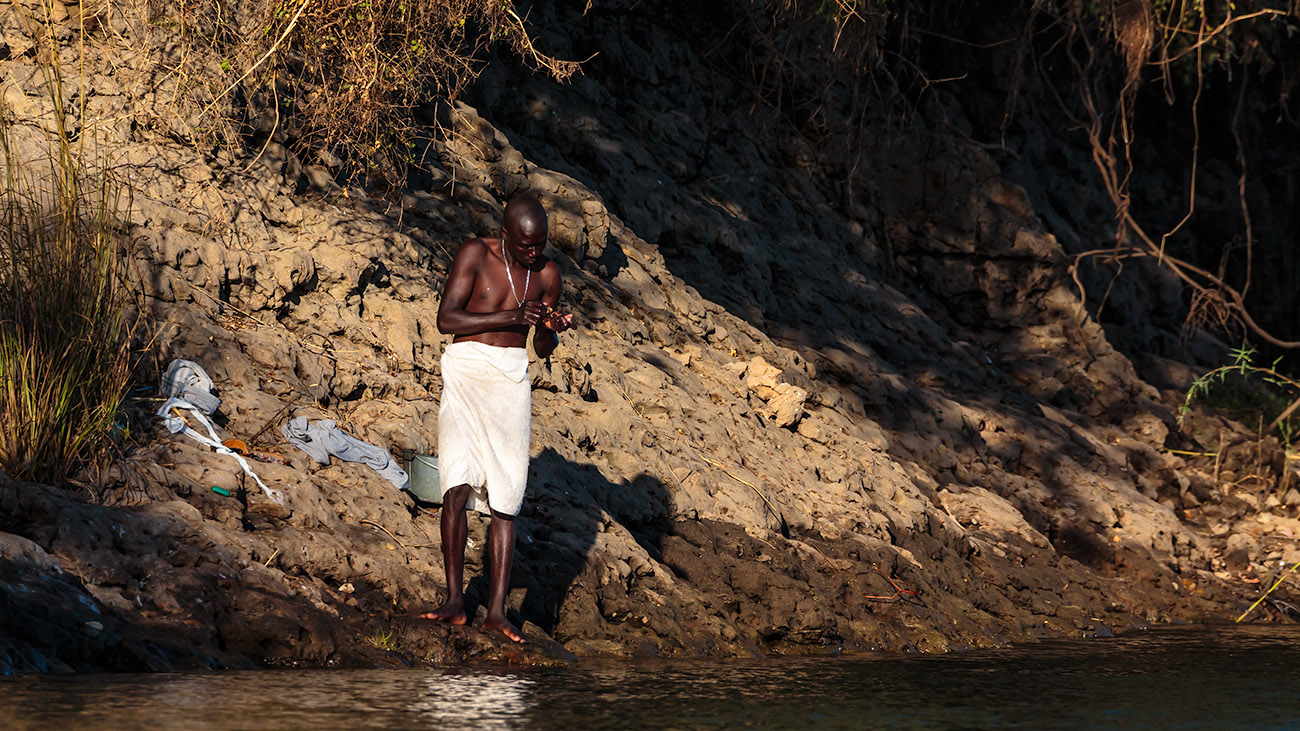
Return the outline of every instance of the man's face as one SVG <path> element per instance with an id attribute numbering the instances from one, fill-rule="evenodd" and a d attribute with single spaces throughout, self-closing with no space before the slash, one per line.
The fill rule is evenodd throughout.
<path id="1" fill-rule="evenodd" d="M 540 257 L 547 240 L 547 230 L 545 226 L 529 231 L 516 231 L 507 226 L 503 228 L 502 235 L 507 249 L 513 258 L 526 265 L 531 265 Z"/>

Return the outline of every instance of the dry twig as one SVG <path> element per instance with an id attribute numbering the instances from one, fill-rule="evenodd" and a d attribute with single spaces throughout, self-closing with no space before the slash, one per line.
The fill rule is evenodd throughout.
<path id="1" fill-rule="evenodd" d="M 402 548 L 405 549 L 408 548 L 385 527 L 377 522 L 366 519 L 361 519 L 359 523 L 371 525 L 380 529 Z"/>

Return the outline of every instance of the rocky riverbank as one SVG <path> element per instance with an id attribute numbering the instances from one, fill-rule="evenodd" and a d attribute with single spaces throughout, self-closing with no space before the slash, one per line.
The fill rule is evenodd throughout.
<path id="1" fill-rule="evenodd" d="M 257 156 L 195 149 L 196 110 L 175 106 L 180 80 L 165 62 L 163 32 L 123 5 L 87 41 L 80 129 L 96 130 L 106 162 L 132 185 L 133 263 L 155 339 L 141 379 L 147 384 L 175 357 L 202 364 L 222 397 L 222 433 L 286 455 L 290 464 L 252 464 L 284 504 L 271 501 L 227 458 L 157 425 L 157 387 L 136 393 L 137 447 L 107 471 L 83 476 L 81 490 L 0 480 L 0 672 L 125 670 L 274 665 L 367 666 L 500 660 L 543 664 L 594 655 L 723 656 L 875 650 L 943 651 L 1059 635 L 1103 635 L 1152 622 L 1226 620 L 1237 615 L 1280 561 L 1300 561 L 1300 493 L 1287 489 L 1277 442 L 1212 414 L 1174 420 L 1190 368 L 1144 356 L 1144 379 L 1079 300 L 1060 241 L 1026 194 L 985 150 L 959 135 L 927 133 L 924 109 L 907 129 L 882 127 L 855 203 L 817 161 L 828 153 L 775 122 L 738 109 L 709 124 L 705 88 L 725 97 L 731 84 L 663 25 L 617 34 L 595 21 L 573 43 L 600 43 L 602 57 L 570 86 L 488 70 L 472 98 L 445 112 L 426 183 L 389 201 L 337 183 L 327 161 L 301 160 L 272 138 Z M 319 465 L 281 440 L 278 426 L 294 416 L 334 419 L 346 432 L 394 451 L 435 451 L 441 337 L 433 323 L 440 289 L 458 243 L 497 228 L 503 201 L 525 189 L 539 195 L 551 214 L 552 249 L 565 275 L 564 302 L 580 320 L 549 362 L 534 362 L 533 460 L 508 606 L 536 643 L 508 648 L 476 630 L 414 620 L 444 593 L 436 508 L 419 504 L 359 463 Z M 37 150 L 51 109 L 30 37 L 12 13 L 4 15 L 4 102 L 25 155 Z M 481 605 L 485 521 L 471 516 L 468 598 Z M 82 63 L 68 27 L 60 26 L 64 70 Z"/>

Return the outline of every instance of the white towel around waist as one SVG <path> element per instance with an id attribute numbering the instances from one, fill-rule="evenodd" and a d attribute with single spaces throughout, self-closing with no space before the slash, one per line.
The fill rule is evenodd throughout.
<path id="1" fill-rule="evenodd" d="M 467 483 L 473 489 L 466 507 L 485 513 L 519 514 L 526 486 L 531 424 L 531 386 L 528 374 L 528 356 L 525 349 L 494 346 L 472 341 L 460 341 L 446 346 L 441 361 L 443 385 L 438 423 L 440 488 L 444 495 L 451 488 Z"/>

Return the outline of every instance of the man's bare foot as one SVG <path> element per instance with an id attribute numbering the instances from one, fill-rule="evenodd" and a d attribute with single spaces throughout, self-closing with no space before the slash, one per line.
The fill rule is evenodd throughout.
<path id="1" fill-rule="evenodd" d="M 503 618 L 495 620 L 489 617 L 484 623 L 483 627 L 485 631 L 493 632 L 491 631 L 499 632 L 512 642 L 523 644 L 528 643 L 523 634 L 507 620 Z"/>
<path id="2" fill-rule="evenodd" d="M 458 626 L 464 626 L 469 622 L 464 609 L 463 599 L 447 602 L 436 610 L 419 614 L 417 618 L 422 619 L 443 622 Z"/>

